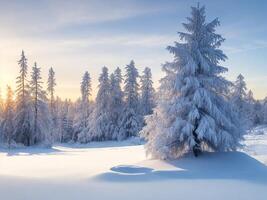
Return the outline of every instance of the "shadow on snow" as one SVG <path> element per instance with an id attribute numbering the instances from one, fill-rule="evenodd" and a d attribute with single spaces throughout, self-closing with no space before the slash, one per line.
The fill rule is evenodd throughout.
<path id="1" fill-rule="evenodd" d="M 172 165 L 178 169 L 172 170 L 158 170 L 141 166 L 136 166 L 126 165 L 122 166 L 112 167 L 109 172 L 98 175 L 93 178 L 100 181 L 124 182 L 147 181 L 176 180 L 201 180 L 205 179 L 230 180 L 239 180 L 263 184 L 267 184 L 267 166 L 266 166 L 260 162 L 244 153 L 240 152 L 227 152 L 225 153 L 206 153 L 199 157 L 195 158 L 191 156 L 187 156 L 178 160 L 172 161 L 166 161 L 167 163 Z M 153 165 L 153 160 L 151 160 L 151 161 Z"/>

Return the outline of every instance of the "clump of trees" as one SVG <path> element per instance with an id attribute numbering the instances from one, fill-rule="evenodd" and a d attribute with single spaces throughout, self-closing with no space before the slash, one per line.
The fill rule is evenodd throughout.
<path id="1" fill-rule="evenodd" d="M 110 74 L 107 67 L 103 67 L 99 80 L 98 92 L 95 101 L 91 100 L 92 87 L 90 74 L 87 70 L 83 75 L 80 87 L 81 95 L 79 99 L 74 102 L 68 99 L 62 100 L 56 96 L 56 75 L 54 69 L 51 67 L 48 72 L 47 89 L 44 89 L 44 84 L 42 80 L 41 69 L 35 62 L 29 75 L 28 70 L 28 61 L 23 50 L 19 62 L 19 75 L 17 78 L 17 86 L 15 92 L 15 98 L 13 98 L 14 93 L 10 87 L 7 88 L 7 97 L 5 101 L 0 97 L 0 128 L 1 142 L 10 146 L 22 145 L 26 146 L 39 145 L 50 145 L 56 142 L 74 142 L 87 143 L 91 141 L 118 140 L 126 139 L 133 136 L 137 136 L 143 125 L 143 119 L 145 115 L 151 114 L 154 104 L 154 92 L 151 71 L 149 68 L 145 68 L 144 73 L 140 76 L 133 60 L 125 67 L 126 73 L 123 77 L 120 67 Z"/>

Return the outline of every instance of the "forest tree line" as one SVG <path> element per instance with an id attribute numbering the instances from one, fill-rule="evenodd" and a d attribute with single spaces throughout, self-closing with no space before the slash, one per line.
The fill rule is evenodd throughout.
<path id="1" fill-rule="evenodd" d="M 28 61 L 23 50 L 18 64 L 19 70 L 19 74 L 16 81 L 16 88 L 14 92 L 9 85 L 7 87 L 5 100 L 0 98 L 0 142 L 9 146 L 15 146 L 20 145 L 29 146 L 39 144 L 50 145 L 56 142 L 64 143 L 67 142 L 74 142 L 87 143 L 91 141 L 118 140 L 122 140 L 130 137 L 137 136 L 144 124 L 144 116 L 152 113 L 152 110 L 155 105 L 155 91 L 153 87 L 152 75 L 150 68 L 146 67 L 140 76 L 133 60 L 125 68 L 125 75 L 122 75 L 120 67 L 116 68 L 114 72 L 110 73 L 107 67 L 103 67 L 99 77 L 98 92 L 95 101 L 90 100 L 92 91 L 91 78 L 90 74 L 86 71 L 82 77 L 80 85 L 80 98 L 74 102 L 69 99 L 63 100 L 56 95 L 56 74 L 53 68 L 49 69 L 47 81 L 45 85 L 41 75 L 41 69 L 36 62 L 29 73 Z"/>

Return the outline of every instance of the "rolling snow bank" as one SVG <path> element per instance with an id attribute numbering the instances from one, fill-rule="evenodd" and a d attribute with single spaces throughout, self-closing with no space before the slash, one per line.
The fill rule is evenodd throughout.
<path id="1" fill-rule="evenodd" d="M 265 154 L 267 147 L 265 128 L 262 134 L 251 133 L 246 139 L 244 152 L 214 153 L 206 153 L 196 159 L 190 155 L 175 161 L 168 161 L 150 160 L 146 158 L 143 145 L 134 145 L 133 141 L 93 143 L 88 145 L 73 145 L 55 146 L 51 149 L 35 148 L 4 150 L 0 153 L 0 200 L 52 200 L 56 199 L 67 200 L 97 200 L 114 199 L 119 200 L 152 199 L 156 200 L 175 199 L 191 199 L 232 200 L 245 199 L 263 200 L 267 199 L 267 171 L 266 162 L 267 154 Z"/>

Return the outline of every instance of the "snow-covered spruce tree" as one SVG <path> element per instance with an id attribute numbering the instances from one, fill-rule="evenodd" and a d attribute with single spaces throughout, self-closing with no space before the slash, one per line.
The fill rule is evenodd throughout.
<path id="1" fill-rule="evenodd" d="M 154 102 L 155 92 L 154 87 L 153 89 L 153 84 L 151 70 L 150 68 L 146 67 L 143 72 L 143 74 L 141 77 L 141 98 L 140 96 L 141 111 L 143 115 L 143 116 L 152 114 L 152 110 L 155 104 Z"/>
<path id="2" fill-rule="evenodd" d="M 43 90 L 42 85 L 41 71 L 40 66 L 39 68 L 35 62 L 34 65 L 32 69 L 30 85 L 31 91 L 32 104 L 33 116 L 32 129 L 32 133 L 33 133 L 30 139 L 30 144 L 32 144 L 43 143 L 47 145 L 51 144 L 51 128 L 50 130 L 51 123 L 51 119 L 49 109 L 47 104 L 48 100 L 46 96 L 46 92 Z"/>
<path id="3" fill-rule="evenodd" d="M 78 106 L 78 110 L 79 112 L 77 117 L 75 121 L 74 130 L 73 140 L 75 141 L 79 140 L 78 141 L 83 143 L 86 142 L 88 133 L 89 131 L 89 126 L 88 124 L 90 112 L 89 103 L 89 98 L 91 94 L 92 89 L 91 86 L 91 81 L 90 74 L 86 71 L 84 75 L 83 76 L 81 84 L 81 100 Z"/>
<path id="4" fill-rule="evenodd" d="M 55 90 L 56 84 L 55 73 L 52 67 L 49 70 L 48 75 L 47 86 L 47 90 L 49 97 L 49 108 L 51 115 L 54 127 L 55 125 L 56 120 L 55 117 Z"/>
<path id="5" fill-rule="evenodd" d="M 256 120 L 255 107 L 255 102 L 256 102 L 253 96 L 253 92 L 250 90 L 249 90 L 245 99 L 248 106 L 247 109 L 248 118 L 250 121 L 252 126 L 256 124 Z"/>
<path id="6" fill-rule="evenodd" d="M 107 67 L 103 67 L 99 79 L 99 83 L 98 87 L 99 89 L 97 94 L 96 101 L 93 113 L 92 114 L 92 118 L 90 118 L 89 141 L 99 141 L 108 140 L 112 139 L 112 134 L 110 130 L 110 109 L 109 105 L 110 95 L 110 82 L 108 73 L 108 69 Z"/>
<path id="7" fill-rule="evenodd" d="M 121 87 L 122 77 L 120 68 L 117 68 L 110 76 L 110 99 L 109 103 L 110 111 L 110 119 L 111 125 L 112 139 L 118 139 L 119 135 L 120 121 L 124 105 L 123 98 L 123 93 Z"/>
<path id="8" fill-rule="evenodd" d="M 9 148 L 14 138 L 13 132 L 14 134 L 14 105 L 13 96 L 13 92 L 10 86 L 7 86 L 7 90 L 6 101 L 4 106 L 3 115 L 3 120 L 1 124 L 1 129 L 3 132 L 2 141 L 8 144 L 8 146 Z"/>
<path id="9" fill-rule="evenodd" d="M 73 103 L 69 100 L 66 99 L 61 105 L 60 112 L 59 130 L 60 138 L 60 142 L 62 143 L 71 141 L 73 137 L 73 121 L 74 117 L 73 110 Z"/>
<path id="10" fill-rule="evenodd" d="M 246 90 L 247 92 L 246 82 L 245 84 L 244 78 L 240 73 L 237 77 L 236 82 L 235 80 L 234 85 L 232 93 L 232 98 L 231 100 L 233 104 L 235 104 L 237 110 L 241 112 L 244 110 L 245 104 L 245 99 L 247 95 Z"/>
<path id="11" fill-rule="evenodd" d="M 179 36 L 183 42 L 175 42 L 175 46 L 170 46 L 166 48 L 175 56 L 173 62 L 168 62 L 163 65 L 163 71 L 167 74 L 161 81 L 158 103 L 152 115 L 146 116 L 146 125 L 140 133 L 147 141 L 146 147 L 147 153 L 154 157 L 163 159 L 172 158 L 177 158 L 190 151 L 197 157 L 202 150 L 221 151 L 235 150 L 242 136 L 242 131 L 238 119 L 225 96 L 228 91 L 230 82 L 224 79 L 220 74 L 228 70 L 227 68 L 220 66 L 218 62 L 226 60 L 226 56 L 219 48 L 221 44 L 224 40 L 221 35 L 215 33 L 215 28 L 220 24 L 217 18 L 208 24 L 205 19 L 205 7 L 192 7 L 192 16 L 188 18 L 188 23 L 182 24 L 188 33 L 179 32 Z"/>
<path id="12" fill-rule="evenodd" d="M 261 108 L 262 106 L 262 122 L 265 124 L 267 124 L 267 97 L 264 98 Z"/>
<path id="13" fill-rule="evenodd" d="M 136 136 L 139 131 L 140 131 L 141 123 L 140 109 L 139 98 L 139 85 L 137 81 L 138 76 L 139 77 L 137 69 L 133 60 L 132 60 L 129 65 L 126 66 L 126 70 L 124 91 L 125 101 L 125 106 L 123 111 L 123 115 L 122 115 L 120 128 L 119 135 L 118 139 L 124 139 L 128 137 L 135 136 Z"/>
<path id="14" fill-rule="evenodd" d="M 250 111 L 248 102 L 247 101 L 247 90 L 246 83 L 243 76 L 240 73 L 234 83 L 232 91 L 231 102 L 234 106 L 235 107 L 235 111 L 238 113 L 239 117 L 243 124 L 246 124 L 246 128 L 249 128 L 252 124 L 252 122 L 249 116 L 249 111 Z"/>
<path id="15" fill-rule="evenodd" d="M 60 102 L 59 115 L 59 126 L 58 130 L 59 134 L 59 142 L 63 143 L 72 141 L 73 135 L 73 117 L 74 119 L 73 112 L 73 106 L 71 100 L 67 100 L 67 98 L 64 102 Z"/>
<path id="16" fill-rule="evenodd" d="M 255 119 L 254 123 L 255 125 L 259 125 L 264 123 L 264 105 L 261 101 L 260 103 L 260 100 L 255 100 L 254 109 Z"/>
<path id="17" fill-rule="evenodd" d="M 18 143 L 21 143 L 27 146 L 31 145 L 31 141 L 30 140 L 32 133 L 31 127 L 32 123 L 32 118 L 31 101 L 29 91 L 29 87 L 27 79 L 27 74 L 28 70 L 27 59 L 25 56 L 24 51 L 22 51 L 21 58 L 18 62 L 20 68 L 19 75 L 16 82 L 17 83 L 16 94 L 16 105 L 14 121 L 15 125 L 14 132 L 15 141 Z"/>

